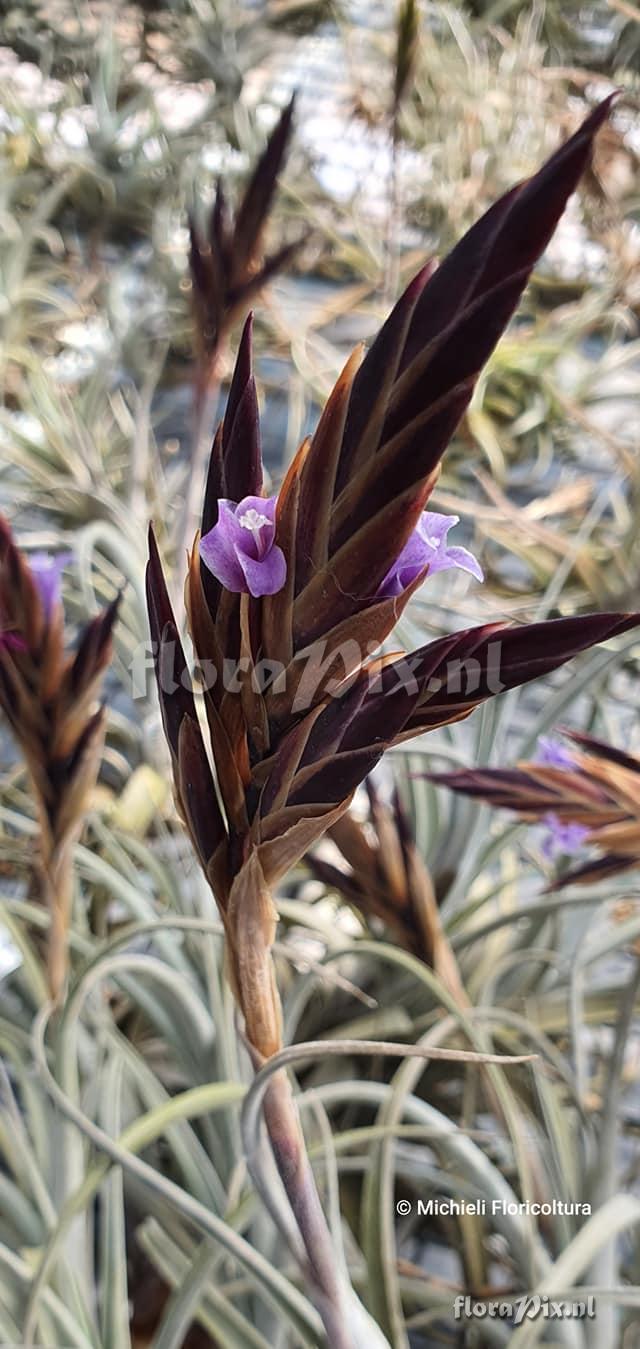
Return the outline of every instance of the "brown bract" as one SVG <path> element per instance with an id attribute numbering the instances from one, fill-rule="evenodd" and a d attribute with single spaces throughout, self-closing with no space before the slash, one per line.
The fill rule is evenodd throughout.
<path id="1" fill-rule="evenodd" d="M 14 542 L 7 522 L 0 517 L 0 625 L 18 641 L 0 642 L 0 705 L 25 758 L 33 788 L 39 823 L 38 865 L 42 897 L 52 914 L 49 941 L 49 977 L 52 996 L 60 995 L 66 975 L 66 942 L 72 897 L 74 845 L 81 831 L 88 792 L 95 782 L 104 736 L 105 709 L 95 706 L 101 680 L 111 657 L 111 633 L 118 606 L 117 599 L 83 628 L 75 652 L 66 652 L 62 605 L 54 604 L 48 616 L 27 561 Z"/>
<path id="2" fill-rule="evenodd" d="M 196 657 L 211 674 L 202 698 L 210 749 L 208 753 L 153 536 L 148 571 L 149 614 L 156 652 L 162 714 L 172 756 L 178 804 L 226 924 L 234 985 L 258 1053 L 271 1054 L 279 1043 L 277 1003 L 269 971 L 275 919 L 271 890 L 292 864 L 344 813 L 357 786 L 389 747 L 436 726 L 464 718 L 484 699 L 550 672 L 584 649 L 638 624 L 639 615 L 598 614 L 513 628 L 499 622 L 444 636 L 407 655 L 378 655 L 417 583 L 398 599 L 379 599 L 377 592 L 415 526 L 435 485 L 440 459 L 471 397 L 475 381 L 512 314 L 533 267 L 590 158 L 593 136 L 607 115 L 609 102 L 598 107 L 535 176 L 513 188 L 474 226 L 436 270 L 426 266 L 404 292 L 367 354 L 355 353 L 340 376 L 314 434 L 298 450 L 278 496 L 276 540 L 287 560 L 287 583 L 278 594 L 257 599 L 227 592 L 201 563 L 195 546 L 185 587 L 189 622 Z M 225 416 L 214 439 L 202 520 L 203 534 L 216 523 L 219 497 L 235 500 L 262 492 L 260 434 L 248 324 L 241 343 Z M 279 676 L 264 687 L 265 662 L 272 662 Z M 229 665 L 241 671 L 229 688 Z"/>
<path id="3" fill-rule="evenodd" d="M 335 865 L 324 856 L 313 853 L 306 858 L 306 864 L 314 876 L 339 894 L 369 921 L 376 920 L 383 924 L 390 938 L 431 967 L 462 1006 L 467 1002 L 456 961 L 443 929 L 432 879 L 417 846 L 406 814 L 396 791 L 389 805 L 383 801 L 371 780 L 365 782 L 369 801 L 369 817 L 365 824 L 347 810 L 327 833 L 347 867 Z"/>

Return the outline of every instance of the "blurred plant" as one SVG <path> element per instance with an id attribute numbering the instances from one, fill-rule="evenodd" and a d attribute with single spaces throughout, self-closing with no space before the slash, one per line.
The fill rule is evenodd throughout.
<path id="1" fill-rule="evenodd" d="M 547 60 L 587 67 L 592 71 L 600 70 L 609 75 L 622 66 L 633 66 L 637 61 L 639 13 L 631 0 L 609 0 L 605 8 L 586 12 L 576 0 L 560 5 L 552 1 L 534 9 L 534 18 L 547 54 Z M 478 19 L 479 27 L 503 24 L 507 30 L 515 31 L 532 21 L 532 7 L 519 0 L 465 0 L 465 7 Z"/>
<path id="2" fill-rule="evenodd" d="M 493 807 L 513 810 L 522 820 L 544 824 L 548 833 L 543 849 L 548 857 L 565 856 L 592 847 L 598 849 L 599 856 L 561 874 L 550 888 L 554 891 L 564 885 L 592 883 L 640 866 L 640 760 L 585 733 L 567 730 L 563 732 L 578 748 L 567 748 L 562 742 L 543 738 L 537 759 L 522 761 L 513 769 L 485 767 L 449 773 L 430 775 L 432 780 L 459 792 L 485 801 Z"/>
<path id="3" fill-rule="evenodd" d="M 294 105 L 293 97 L 282 113 L 248 182 L 231 222 L 222 181 L 218 181 L 214 203 L 209 213 L 206 234 L 201 233 L 193 218 L 190 223 L 191 241 L 190 260 L 195 328 L 196 371 L 195 380 L 194 437 L 180 531 L 178 556 L 183 557 L 191 545 L 197 522 L 204 484 L 206 456 L 210 449 L 210 429 L 216 410 L 219 392 L 220 366 L 230 330 L 267 282 L 290 263 L 301 247 L 304 239 L 287 244 L 266 258 L 261 258 L 266 227 L 291 134 Z"/>
<path id="4" fill-rule="evenodd" d="M 416 67 L 420 27 L 420 16 L 416 0 L 400 0 L 396 20 L 396 45 L 394 65 L 394 78 L 390 111 L 391 154 L 388 193 L 385 294 L 391 296 L 396 292 L 398 283 L 398 262 L 397 251 L 399 242 L 401 209 L 398 172 L 398 159 L 401 134 L 400 117 L 402 106 L 409 93 Z"/>
<path id="5" fill-rule="evenodd" d="M 95 783 L 104 736 L 105 710 L 93 706 L 111 652 L 111 631 L 117 611 L 117 599 L 85 627 L 74 655 L 65 655 L 62 605 L 60 595 L 60 570 L 69 557 L 35 555 L 29 564 L 14 543 L 7 523 L 0 519 L 0 704 L 26 760 L 38 812 L 40 896 L 50 915 L 48 946 L 48 972 L 51 995 L 57 999 L 63 991 L 67 966 L 67 938 L 73 895 L 73 850 L 83 825 L 88 793 Z"/>
<path id="6" fill-rule="evenodd" d="M 218 181 L 214 202 L 209 214 L 206 235 L 202 234 L 194 219 L 190 221 L 191 245 L 190 257 L 195 323 L 196 367 L 196 390 L 198 399 L 217 376 L 217 367 L 221 347 L 231 327 L 270 278 L 285 267 L 299 249 L 302 241 L 287 245 L 267 258 L 260 260 L 267 222 L 291 135 L 294 104 L 293 97 L 282 113 L 246 186 L 232 222 L 222 181 Z"/>
<path id="7" fill-rule="evenodd" d="M 593 615 L 513 629 L 500 622 L 452 634 L 405 656 L 375 655 L 428 570 L 434 546 L 424 538 L 425 505 L 434 487 L 440 459 L 472 393 L 476 377 L 517 305 L 522 290 L 589 158 L 594 134 L 608 115 L 607 100 L 533 178 L 510 190 L 467 235 L 436 272 L 425 267 L 403 295 L 361 365 L 360 351 L 350 358 L 326 406 L 317 430 L 296 454 L 277 499 L 264 499 L 256 394 L 251 368 L 251 324 L 246 324 L 223 422 L 214 439 L 202 520 L 202 541 L 191 553 L 186 592 L 190 630 L 204 684 L 204 701 L 216 775 L 214 784 L 190 681 L 153 534 L 149 537 L 148 602 L 160 704 L 171 753 L 178 806 L 219 906 L 227 938 L 231 979 L 256 1067 L 278 1052 L 281 1044 L 281 1013 L 271 959 L 277 916 L 271 892 L 280 878 L 344 813 L 357 786 L 389 747 L 421 732 L 465 717 L 487 698 L 555 669 L 581 650 L 638 624 L 639 615 Z M 306 1252 L 308 1272 L 332 1345 L 348 1344 L 366 1330 L 337 1272 L 287 1078 L 279 1072 L 265 1093 L 264 1112 L 273 1150 Z M 407 549 L 422 551 L 422 566 L 407 585 L 402 578 Z M 463 693 L 460 671 L 473 667 Z"/>
<path id="8" fill-rule="evenodd" d="M 376 920 L 401 947 L 419 957 L 439 975 L 443 984 L 462 1005 L 467 1001 L 456 962 L 443 929 L 432 879 L 416 844 L 410 822 L 396 788 L 389 806 L 382 800 L 370 776 L 365 782 L 369 803 L 369 817 L 365 824 L 351 811 L 346 811 L 326 833 L 348 865 L 349 871 L 335 865 L 324 855 L 313 852 L 306 856 L 306 864 L 314 877 L 336 892 L 375 926 Z"/>
<path id="9" fill-rule="evenodd" d="M 397 138 L 399 130 L 397 121 L 402 103 L 408 91 L 415 70 L 419 37 L 420 19 L 417 0 L 401 0 L 396 21 L 396 47 L 393 104 L 394 138 Z"/>
<path id="10" fill-rule="evenodd" d="M 532 144 L 541 155 L 551 136 L 570 125 L 572 103 L 587 96 L 593 78 L 588 69 L 580 72 L 567 59 L 551 60 L 542 22 L 551 7 L 529 8 L 512 34 L 497 15 L 492 25 L 476 24 L 460 6 L 434 6 L 433 22 L 422 26 L 410 99 L 404 102 L 402 125 L 404 143 L 415 152 L 406 163 L 406 209 L 410 219 L 447 243 L 525 167 Z M 553 294 L 553 285 L 579 290 L 587 276 L 599 285 L 608 263 L 591 245 L 606 238 L 622 204 L 635 211 L 634 145 L 625 108 L 605 136 L 605 143 L 618 140 L 620 174 L 600 173 L 606 154 L 601 145 L 597 156 L 599 185 L 592 171 L 584 180 L 579 200 L 545 261 L 546 286 Z M 525 137 L 518 109 L 528 106 L 529 126 Z M 615 188 L 614 177 L 623 191 L 606 191 L 606 211 L 603 207 L 603 183 Z M 620 71 L 620 86 L 633 85 L 631 73 Z M 371 98 L 381 97 L 374 83 Z M 616 80 L 613 66 L 608 78 Z"/>

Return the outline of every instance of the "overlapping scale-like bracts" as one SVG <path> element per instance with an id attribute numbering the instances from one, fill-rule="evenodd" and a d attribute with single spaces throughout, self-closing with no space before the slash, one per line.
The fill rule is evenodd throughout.
<path id="1" fill-rule="evenodd" d="M 640 864 L 640 759 L 584 733 L 564 729 L 563 737 L 573 744 L 565 761 L 556 763 L 543 760 L 523 761 L 509 769 L 486 767 L 432 775 L 432 779 L 460 793 L 514 812 L 525 822 L 548 824 L 550 820 L 564 827 L 578 826 L 580 837 L 578 852 L 586 851 L 586 858 L 563 868 L 549 888 L 555 890 L 570 884 L 587 884 L 638 868 Z"/>
<path id="2" fill-rule="evenodd" d="M 72 652 L 66 649 L 62 603 L 38 582 L 37 574 L 15 543 L 7 523 L 0 516 L 0 705 L 24 756 L 34 790 L 40 828 L 37 863 L 42 879 L 42 890 L 52 912 L 49 971 L 52 995 L 60 994 L 66 973 L 66 935 L 71 885 L 72 846 L 81 829 L 88 792 L 94 784 L 104 737 L 105 709 L 96 705 L 102 678 L 111 657 L 111 635 L 119 604 L 117 599 L 84 627 Z"/>
<path id="3" fill-rule="evenodd" d="M 246 1018 L 256 972 L 274 937 L 274 907 L 264 899 L 281 876 L 344 812 L 354 791 L 388 747 L 440 725 L 466 717 L 484 699 L 550 672 L 595 643 L 614 637 L 640 622 L 640 615 L 598 614 L 517 627 L 495 622 L 440 638 L 408 656 L 378 654 L 427 569 L 402 594 L 382 599 L 378 590 L 413 532 L 436 482 L 441 457 L 470 399 L 479 373 L 516 308 L 523 289 L 590 157 L 594 136 L 609 112 L 606 100 L 533 177 L 513 188 L 474 226 L 438 268 L 428 264 L 409 285 L 366 355 L 353 353 L 330 396 L 315 432 L 298 450 L 277 497 L 275 543 L 287 561 L 286 583 L 276 594 L 255 596 L 226 590 L 192 549 L 186 589 L 189 623 L 197 660 L 216 675 L 203 692 L 215 786 L 171 610 L 153 542 L 149 574 L 149 607 L 160 672 L 163 648 L 171 647 L 181 670 L 179 691 L 170 694 L 159 677 L 164 722 L 172 752 L 178 802 L 223 913 L 235 962 L 235 980 Z M 224 419 L 214 438 L 202 518 L 203 534 L 217 526 L 219 499 L 241 502 L 263 491 L 259 419 L 251 362 L 251 321 L 244 330 Z M 253 925 L 250 950 L 237 925 L 260 913 Z M 277 1040 L 275 1022 L 260 1048 Z M 240 672 L 230 688 L 229 664 Z M 251 910 L 251 892 L 264 896 Z M 258 673 L 273 669 L 271 683 Z"/>

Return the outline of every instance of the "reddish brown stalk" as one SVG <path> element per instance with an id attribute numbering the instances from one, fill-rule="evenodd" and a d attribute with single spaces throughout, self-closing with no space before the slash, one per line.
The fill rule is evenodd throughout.
<path id="1" fill-rule="evenodd" d="M 272 1151 L 301 1236 L 308 1264 L 306 1273 L 309 1285 L 315 1290 L 315 1300 L 327 1331 L 328 1343 L 336 1349 L 353 1349 L 355 1341 L 349 1329 L 348 1290 L 340 1276 L 331 1240 L 307 1153 L 297 1108 L 286 1073 L 280 1070 L 273 1078 L 265 1094 L 263 1113 Z M 375 1332 L 372 1326 L 371 1349 L 375 1349 Z"/>

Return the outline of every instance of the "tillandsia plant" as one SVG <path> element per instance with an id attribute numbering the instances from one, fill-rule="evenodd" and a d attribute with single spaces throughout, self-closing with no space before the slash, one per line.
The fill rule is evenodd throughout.
<path id="1" fill-rule="evenodd" d="M 589 735 L 566 729 L 562 733 L 572 744 L 566 744 L 560 739 L 541 737 L 536 760 L 519 762 L 512 770 L 487 767 L 430 775 L 431 779 L 466 795 L 515 812 L 522 820 L 543 825 L 545 829 L 543 851 L 549 860 L 562 859 L 594 848 L 596 853 L 579 865 L 565 868 L 549 888 L 556 890 L 568 884 L 595 882 L 638 867 L 640 863 L 640 759 Z"/>
<path id="2" fill-rule="evenodd" d="M 369 817 L 365 824 L 347 810 L 326 833 L 347 864 L 347 870 L 313 851 L 306 857 L 306 864 L 314 877 L 339 894 L 368 921 L 377 919 L 400 946 L 417 956 L 436 972 L 457 1000 L 466 1001 L 456 961 L 443 929 L 432 879 L 416 844 L 408 818 L 396 788 L 389 803 L 382 799 L 371 777 L 365 782 L 369 803 Z"/>
<path id="3" fill-rule="evenodd" d="M 48 974 L 51 996 L 57 1000 L 63 991 L 67 970 L 67 936 L 73 898 L 73 850 L 82 828 L 87 797 L 96 780 L 105 729 L 105 709 L 95 704 L 101 680 L 111 657 L 111 634 L 118 607 L 117 599 L 86 625 L 72 654 L 65 650 L 64 616 L 61 595 L 61 572 L 70 554 L 34 554 L 28 560 L 16 546 L 6 521 L 0 517 L 0 704 L 25 759 L 33 789 L 39 825 L 37 865 L 39 895 L 50 914 L 48 945 Z"/>
<path id="4" fill-rule="evenodd" d="M 359 350 L 348 360 L 314 432 L 296 454 L 277 497 L 263 496 L 259 422 L 251 359 L 251 323 L 245 326 L 223 421 L 213 440 L 200 535 L 191 552 L 185 590 L 189 625 L 200 673 L 213 768 L 207 752 L 187 665 L 152 532 L 148 570 L 148 604 L 162 714 L 171 754 L 178 806 L 219 906 L 226 933 L 229 973 L 254 1062 L 259 1067 L 281 1048 L 281 1015 L 271 956 L 277 921 L 273 890 L 289 868 L 345 813 L 355 789 L 391 745 L 469 715 L 483 700 L 554 670 L 578 652 L 640 624 L 640 614 L 596 614 L 513 628 L 498 621 L 438 638 L 411 654 L 379 652 L 415 590 L 437 565 L 451 565 L 442 519 L 425 512 L 444 450 L 471 397 L 476 378 L 515 309 L 525 284 L 590 158 L 594 135 L 607 116 L 609 101 L 598 107 L 534 177 L 514 187 L 475 225 L 437 269 L 427 265 L 407 288 L 365 357 Z M 287 1081 L 281 1072 L 265 1096 L 265 1117 L 275 1157 L 306 1249 L 307 1271 L 332 1347 L 374 1342 L 353 1329 Z"/>
<path id="5" fill-rule="evenodd" d="M 262 287 L 291 262 L 305 241 L 306 236 L 283 246 L 267 257 L 263 257 L 264 236 L 278 181 L 291 137 L 294 107 L 293 97 L 283 111 L 249 180 L 232 219 L 222 181 L 218 181 L 213 204 L 208 212 L 205 229 L 201 228 L 193 216 L 190 220 L 190 263 L 196 351 L 194 438 L 180 536 L 182 556 L 191 545 L 198 518 L 207 453 L 210 447 L 210 424 L 215 414 L 222 363 L 230 330 L 245 315 Z"/>

